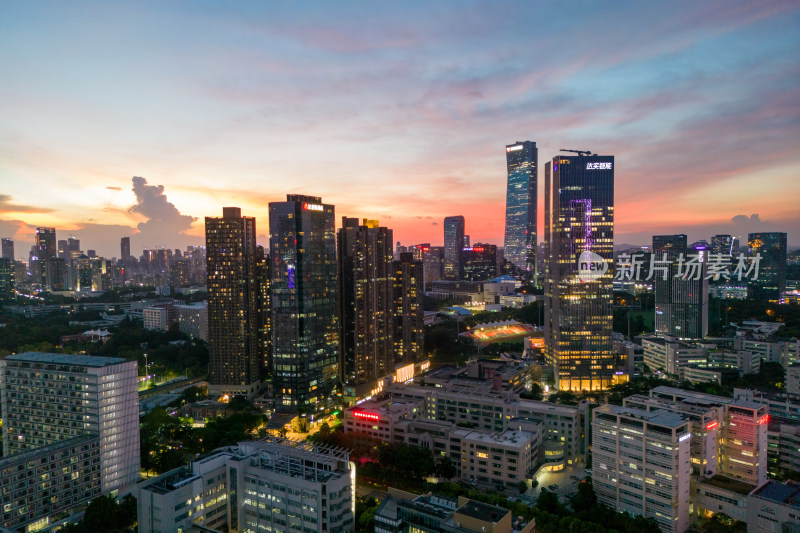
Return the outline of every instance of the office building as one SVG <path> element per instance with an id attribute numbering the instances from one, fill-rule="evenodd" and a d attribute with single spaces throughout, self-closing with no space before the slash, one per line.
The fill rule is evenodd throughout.
<path id="1" fill-rule="evenodd" d="M 654 519 L 664 533 L 683 533 L 689 528 L 690 466 L 690 424 L 684 417 L 676 413 L 662 410 L 646 411 L 607 404 L 593 410 L 592 429 L 592 482 L 598 501 L 616 511 Z"/>
<path id="2" fill-rule="evenodd" d="M 800 484 L 796 481 L 790 481 L 786 483 L 779 483 L 775 481 L 769 481 L 749 494 L 747 501 L 747 533 L 797 533 L 800 529 Z"/>
<path id="3" fill-rule="evenodd" d="M 430 285 L 433 281 L 441 280 L 443 276 L 444 247 L 432 246 L 422 247 L 422 257 L 424 272 L 424 282 L 426 287 Z"/>
<path id="4" fill-rule="evenodd" d="M 777 301 L 781 299 L 786 287 L 787 241 L 787 233 L 767 232 L 765 233 L 749 233 L 748 238 L 748 247 L 751 261 L 758 253 L 760 260 L 757 279 L 748 278 L 748 297 L 752 299 L 771 301 Z"/>
<path id="5" fill-rule="evenodd" d="M 338 323 L 336 237 L 334 226 L 334 206 L 322 203 L 321 198 L 301 195 L 287 195 L 287 201 L 270 203 L 271 290 L 272 365 L 273 385 L 277 409 L 314 415 L 333 407 L 338 380 L 339 328 Z"/>
<path id="6" fill-rule="evenodd" d="M 148 307 L 143 309 L 143 327 L 148 330 L 168 331 L 170 325 L 168 308 L 164 307 Z"/>
<path id="7" fill-rule="evenodd" d="M 462 252 L 464 245 L 465 220 L 463 216 L 449 216 L 444 219 L 443 279 L 447 280 L 460 280 L 462 271 Z"/>
<path id="8" fill-rule="evenodd" d="M 666 337 L 642 337 L 643 360 L 651 372 L 662 372 L 676 379 L 685 379 L 685 372 L 687 368 L 695 366 L 707 367 L 709 351 L 702 346 L 684 342 L 675 337 L 668 336 Z"/>
<path id="9" fill-rule="evenodd" d="M 550 378 L 558 390 L 593 390 L 606 388 L 613 383 L 616 361 L 612 340 L 614 196 L 614 156 L 581 155 L 560 155 L 547 162 L 545 169 L 545 286 L 544 296 L 546 360 L 551 373 Z"/>
<path id="10" fill-rule="evenodd" d="M 131 255 L 130 250 L 130 237 L 122 237 L 120 241 L 120 253 L 121 251 L 120 260 L 124 263 L 129 261 Z"/>
<path id="11" fill-rule="evenodd" d="M 253 399 L 260 391 L 261 355 L 257 341 L 257 309 L 258 287 L 256 267 L 256 222 L 254 217 L 242 216 L 240 208 L 224 207 L 222 217 L 205 217 L 206 232 L 209 342 L 209 395 L 221 397 L 240 395 Z"/>
<path id="12" fill-rule="evenodd" d="M 2 238 L 0 241 L 2 248 L 2 258 L 6 259 L 15 260 L 14 251 L 14 241 L 10 238 Z"/>
<path id="13" fill-rule="evenodd" d="M 57 251 L 56 232 L 55 228 L 49 227 L 37 227 L 36 232 L 36 254 L 40 261 L 50 258 L 57 258 Z"/>
<path id="14" fill-rule="evenodd" d="M 535 142 L 525 141 L 506 146 L 507 176 L 506 215 L 504 245 L 504 258 L 514 266 L 516 271 L 527 279 L 536 281 L 537 229 L 538 149 Z"/>
<path id="15" fill-rule="evenodd" d="M 338 448 L 273 437 L 255 442 L 242 442 L 235 446 L 221 448 L 192 462 L 189 466 L 176 469 L 140 484 L 138 490 L 138 525 L 140 533 L 154 533 L 172 531 L 190 531 L 194 525 L 201 530 L 252 532 L 266 531 L 321 532 L 353 531 L 355 507 L 355 465 L 350 461 L 348 452 Z"/>
<path id="16" fill-rule="evenodd" d="M 394 279 L 392 246 L 393 234 L 391 229 L 380 226 L 378 221 L 365 219 L 361 225 L 356 218 L 343 217 L 337 240 L 338 255 L 339 313 L 339 372 L 345 401 L 354 401 L 372 395 L 379 379 L 392 373 L 394 366 L 394 313 L 393 290 Z"/>
<path id="17" fill-rule="evenodd" d="M 726 256 L 735 256 L 738 254 L 739 244 L 738 239 L 731 235 L 725 234 L 721 234 L 712 236 L 710 250 L 711 254 Z"/>
<path id="18" fill-rule="evenodd" d="M 30 352 L 11 355 L 0 361 L 0 400 L 2 404 L 3 458 L 0 462 L 0 501 L 3 511 L 2 525 L 13 528 L 32 527 L 44 528 L 66 518 L 101 493 L 105 494 L 136 482 L 140 473 L 137 362 L 116 358 Z"/>
<path id="19" fill-rule="evenodd" d="M 686 235 L 661 235 L 653 237 L 653 261 L 661 262 L 665 270 L 654 274 L 653 281 L 655 300 L 655 330 L 657 335 L 667 335 L 682 338 L 704 338 L 708 332 L 708 281 L 706 277 L 706 269 L 707 261 L 692 259 L 699 252 L 689 250 L 686 243 L 687 239 Z M 684 275 L 689 279 L 681 279 Z"/>
<path id="20" fill-rule="evenodd" d="M 16 265 L 14 259 L 0 258 L 0 302 L 10 302 L 14 300 L 15 296 Z"/>
<path id="21" fill-rule="evenodd" d="M 192 338 L 197 338 L 206 341 L 208 340 L 208 301 L 182 305 L 175 305 L 174 308 L 180 331 Z"/>
<path id="22" fill-rule="evenodd" d="M 468 281 L 482 281 L 491 279 L 497 276 L 497 249 L 496 245 L 480 243 L 476 243 L 474 246 L 462 248 L 462 279 Z"/>
<path id="23" fill-rule="evenodd" d="M 424 267 L 422 261 L 413 259 L 413 255 L 409 253 L 400 254 L 399 260 L 393 262 L 393 297 L 395 317 L 394 330 L 394 359 L 395 365 L 405 365 L 422 362 L 426 357 L 424 350 L 424 294 L 423 271 Z"/>

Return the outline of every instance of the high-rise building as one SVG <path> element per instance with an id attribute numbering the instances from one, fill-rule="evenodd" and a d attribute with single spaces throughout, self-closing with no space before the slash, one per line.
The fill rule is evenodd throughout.
<path id="1" fill-rule="evenodd" d="M 68 446 L 85 437 L 91 437 L 99 447 L 100 488 L 104 494 L 136 482 L 140 474 L 137 363 L 119 358 L 30 352 L 8 356 L 0 362 L 0 396 L 2 403 L 3 456 L 11 460 L 19 454 L 35 453 L 47 447 L 61 444 Z M 54 500 L 65 499 L 75 508 L 86 495 L 69 491 L 69 495 L 52 493 Z M 43 477 L 36 462 L 36 472 L 30 474 L 39 481 L 33 487 L 33 491 L 48 491 L 48 484 L 44 482 L 51 476 Z M 66 474 L 76 479 L 77 469 L 68 468 L 51 474 L 53 480 Z M 14 507 L 20 502 L 8 500 L 4 491 L 0 498 Z M 71 462 L 81 464 L 84 459 L 76 454 Z"/>
<path id="2" fill-rule="evenodd" d="M 36 246 L 37 256 L 40 261 L 57 257 L 56 229 L 51 227 L 37 227 L 36 232 Z"/>
<path id="3" fill-rule="evenodd" d="M 257 340 L 258 327 L 257 312 L 258 287 L 256 267 L 256 222 L 254 217 L 241 216 L 241 208 L 225 207 L 221 218 L 205 217 L 207 255 L 209 344 L 209 394 L 215 396 L 227 396 L 242 395 L 252 399 L 260 392 L 261 356 Z"/>
<path id="4" fill-rule="evenodd" d="M 447 280 L 459 280 L 461 276 L 462 258 L 462 252 L 464 245 L 465 220 L 463 216 L 451 216 L 444 219 L 444 249 L 443 278 Z"/>
<path id="5" fill-rule="evenodd" d="M 287 202 L 270 202 L 270 222 L 272 334 L 273 386 L 277 409 L 312 414 L 325 411 L 334 405 L 338 373 L 339 334 L 338 321 L 336 241 L 333 205 L 323 204 L 320 197 L 300 195 L 287 195 Z"/>
<path id="6" fill-rule="evenodd" d="M 664 410 L 646 411 L 613 405 L 603 405 L 593 411 L 592 428 L 592 482 L 598 501 L 616 511 L 654 519 L 664 533 L 683 533 L 688 529 L 690 514 L 690 440 L 692 435 L 689 421 L 679 414 Z"/>
<path id="7" fill-rule="evenodd" d="M 2 244 L 2 258 L 14 260 L 15 259 L 14 254 L 14 241 L 10 238 L 2 238 L 1 242 Z"/>
<path id="8" fill-rule="evenodd" d="M 392 373 L 394 366 L 394 344 L 393 271 L 392 230 L 381 226 L 377 220 L 364 219 L 362 224 L 355 218 L 342 217 L 342 225 L 337 234 L 339 300 L 339 378 L 343 387 L 343 395 L 346 401 L 355 401 L 373 395 L 378 380 Z"/>
<path id="9" fill-rule="evenodd" d="M 120 243 L 121 256 L 120 257 L 121 261 L 126 262 L 130 259 L 130 237 L 122 237 Z"/>
<path id="10" fill-rule="evenodd" d="M 676 235 L 659 235 L 653 237 L 653 256 L 651 260 L 658 261 L 669 261 L 664 265 L 666 273 L 656 272 L 653 279 L 655 304 L 655 331 L 657 335 L 665 335 L 683 338 L 704 338 L 708 332 L 708 317 L 709 293 L 706 275 L 707 257 L 697 255 L 703 252 L 690 251 L 687 247 L 687 236 L 683 234 Z"/>
<path id="11" fill-rule="evenodd" d="M 67 281 L 68 273 L 66 259 L 55 257 L 40 262 L 42 269 L 42 288 L 49 291 L 64 291 L 67 287 Z"/>
<path id="12" fill-rule="evenodd" d="M 545 325 L 546 360 L 555 385 L 560 390 L 602 389 L 612 384 L 616 363 L 612 340 L 614 196 L 614 156 L 582 155 L 558 155 L 545 165 Z"/>
<path id="13" fill-rule="evenodd" d="M 7 258 L 0 258 L 0 302 L 10 302 L 14 300 L 15 296 L 15 289 L 16 267 L 14 260 Z"/>
<path id="14" fill-rule="evenodd" d="M 259 245 L 256 248 L 256 265 L 258 276 L 258 303 L 257 307 L 258 319 L 258 328 L 259 334 L 258 341 L 263 360 L 263 368 L 267 374 L 271 373 L 272 364 L 271 357 L 271 307 L 270 292 L 271 278 L 270 257 L 266 252 L 263 246 Z"/>
<path id="15" fill-rule="evenodd" d="M 444 248 L 437 246 L 422 247 L 422 257 L 424 272 L 424 282 L 427 287 L 434 281 L 441 280 L 443 275 Z"/>
<path id="16" fill-rule="evenodd" d="M 477 243 L 471 247 L 465 247 L 462 251 L 462 279 L 468 281 L 484 281 L 496 277 L 497 273 L 497 245 L 481 243 Z"/>
<path id="17" fill-rule="evenodd" d="M 787 234 L 778 232 L 767 232 L 763 233 L 749 233 L 748 238 L 748 246 L 751 259 L 760 254 L 760 261 L 757 279 L 748 279 L 748 297 L 752 299 L 773 301 L 777 301 L 781 298 L 786 286 L 787 244 Z"/>
<path id="18" fill-rule="evenodd" d="M 725 234 L 721 234 L 712 236 L 710 252 L 715 255 L 734 256 L 737 254 L 739 246 L 738 239 L 731 235 Z"/>
<path id="19" fill-rule="evenodd" d="M 395 328 L 394 340 L 395 354 L 395 364 L 404 365 L 421 362 L 425 359 L 424 346 L 424 278 L 423 273 L 424 267 L 422 262 L 414 259 L 411 253 L 400 254 L 399 260 L 394 262 L 394 290 Z"/>
<path id="20" fill-rule="evenodd" d="M 526 278 L 536 281 L 537 222 L 538 150 L 535 142 L 525 141 L 506 146 L 507 174 L 506 216 L 504 246 L 504 257 L 515 266 L 517 271 L 524 274 Z"/>

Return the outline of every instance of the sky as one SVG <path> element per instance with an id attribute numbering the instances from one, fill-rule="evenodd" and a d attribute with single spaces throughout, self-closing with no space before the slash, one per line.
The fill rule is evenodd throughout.
<path id="1" fill-rule="evenodd" d="M 539 198 L 543 201 L 544 163 L 565 147 L 615 156 L 615 244 L 647 244 L 653 234 L 687 233 L 691 242 L 720 232 L 745 236 L 750 231 L 786 231 L 790 246 L 800 246 L 800 7 L 796 1 L 544 2 L 474 2 L 465 0 L 428 2 L 45 2 L 3 2 L 0 10 L 0 237 L 15 238 L 17 258 L 26 259 L 36 226 L 56 226 L 59 240 L 77 235 L 82 245 L 108 257 L 119 256 L 119 237 L 131 236 L 133 252 L 160 245 L 172 248 L 204 243 L 204 216 L 221 216 L 222 206 L 237 206 L 256 219 L 260 242 L 266 242 L 269 201 L 283 201 L 287 193 L 310 194 L 336 206 L 336 216 L 380 219 L 402 243 L 442 243 L 442 218 L 462 214 L 472 241 L 503 244 L 505 199 L 505 145 L 531 139 L 539 146 Z M 539 205 L 540 239 L 544 209 Z"/>

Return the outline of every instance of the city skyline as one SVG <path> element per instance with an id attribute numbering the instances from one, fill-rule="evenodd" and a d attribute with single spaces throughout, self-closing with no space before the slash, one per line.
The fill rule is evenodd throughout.
<path id="1" fill-rule="evenodd" d="M 465 4 L 405 8 L 341 3 L 335 7 L 275 6 L 240 3 L 235 11 L 224 6 L 53 4 L 48 10 L 22 4 L 4 6 L 5 31 L 0 34 L 0 66 L 13 74 L 0 90 L 0 183 L 0 236 L 15 238 L 17 258 L 24 257 L 39 225 L 93 244 L 103 256 L 116 255 L 121 237 L 132 236 L 132 250 L 161 245 L 171 248 L 202 243 L 204 217 L 217 215 L 220 205 L 239 205 L 248 216 L 267 221 L 269 203 L 293 191 L 327 198 L 339 216 L 380 219 L 402 243 L 440 243 L 444 216 L 463 214 L 473 242 L 503 243 L 506 171 L 504 148 L 511 139 L 535 139 L 544 160 L 554 157 L 563 147 L 617 155 L 617 243 L 646 244 L 654 234 L 687 233 L 691 241 L 721 233 L 743 236 L 750 232 L 787 231 L 791 248 L 800 245 L 800 218 L 792 201 L 800 192 L 800 161 L 793 142 L 800 132 L 800 112 L 794 96 L 800 83 L 800 69 L 794 60 L 800 41 L 796 31 L 800 9 L 788 1 L 767 5 L 681 4 L 667 14 L 657 5 L 580 5 L 580 19 L 559 7 L 514 5 L 515 18 L 500 6 Z M 545 21 L 531 32 L 530 20 Z M 259 243 L 268 232 L 262 222 Z"/>

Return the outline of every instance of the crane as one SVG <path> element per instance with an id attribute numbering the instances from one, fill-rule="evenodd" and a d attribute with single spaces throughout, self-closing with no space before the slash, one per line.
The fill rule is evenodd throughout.
<path id="1" fill-rule="evenodd" d="M 592 151 L 584 151 L 568 149 L 562 149 L 559 151 L 565 152 L 569 152 L 576 153 L 580 155 L 592 155 Z"/>

